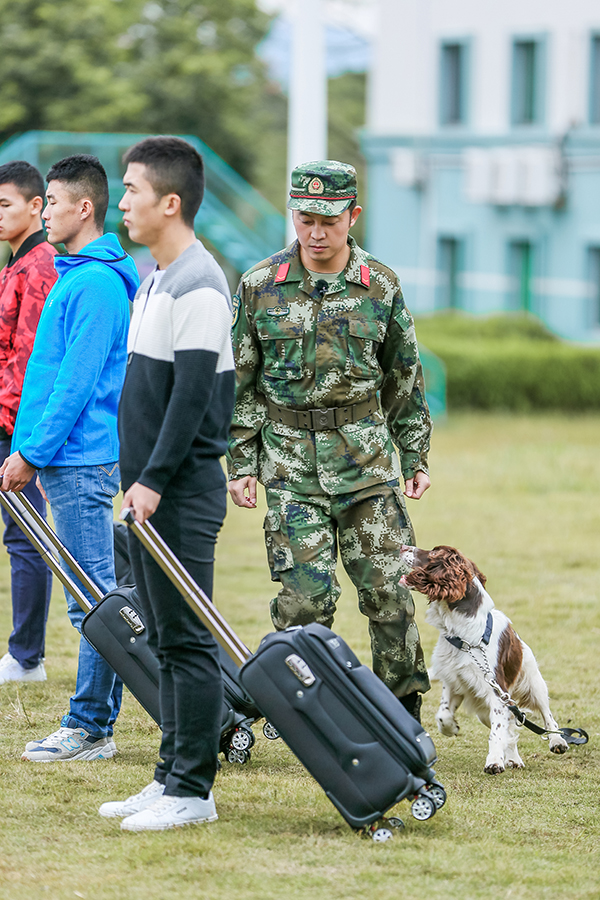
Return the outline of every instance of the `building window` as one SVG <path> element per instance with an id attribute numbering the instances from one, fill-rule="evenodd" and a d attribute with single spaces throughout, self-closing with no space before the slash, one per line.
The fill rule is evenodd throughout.
<path id="1" fill-rule="evenodd" d="M 539 99 L 540 89 L 540 47 L 539 42 L 532 40 L 516 40 L 513 46 L 513 81 L 512 104 L 512 122 L 516 125 L 526 125 L 538 123 L 540 119 Z"/>
<path id="2" fill-rule="evenodd" d="M 438 240 L 438 286 L 436 307 L 440 309 L 460 309 L 459 284 L 459 277 L 461 266 L 461 242 L 454 237 L 443 237 Z"/>
<path id="3" fill-rule="evenodd" d="M 600 125 L 600 36 L 597 35 L 592 38 L 590 64 L 590 123 L 596 125 Z"/>
<path id="4" fill-rule="evenodd" d="M 514 241 L 509 245 L 509 269 L 511 281 L 511 286 L 508 306 L 511 311 L 532 311 L 532 271 L 533 249 L 532 244 L 528 241 Z"/>
<path id="5" fill-rule="evenodd" d="M 466 120 L 466 46 L 461 43 L 448 43 L 441 46 L 440 83 L 440 124 L 445 125 L 455 125 L 464 124 Z"/>
<path id="6" fill-rule="evenodd" d="M 588 253 L 588 264 L 590 295 L 589 312 L 588 321 L 591 328 L 600 328 L 600 247 L 590 247 Z"/>

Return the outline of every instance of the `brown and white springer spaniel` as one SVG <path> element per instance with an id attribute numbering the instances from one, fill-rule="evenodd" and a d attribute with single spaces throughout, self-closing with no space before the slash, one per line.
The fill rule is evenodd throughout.
<path id="1" fill-rule="evenodd" d="M 495 608 L 492 598 L 485 589 L 486 578 L 474 563 L 457 550 L 448 546 L 438 546 L 429 551 L 403 545 L 402 556 L 411 571 L 401 579 L 406 586 L 427 596 L 429 603 L 426 619 L 442 632 L 433 653 L 432 676 L 442 682 L 442 696 L 436 719 L 439 731 L 444 735 L 455 736 L 460 729 L 454 715 L 461 704 L 490 729 L 489 748 L 484 771 L 493 775 L 503 772 L 506 767 L 523 768 L 524 764 L 517 750 L 519 730 L 514 716 L 499 699 L 478 664 L 489 666 L 491 676 L 504 691 L 508 692 L 521 709 L 536 710 L 542 715 L 545 729 L 554 731 L 558 729 L 549 707 L 548 689 L 531 650 L 517 635 L 506 615 Z M 569 748 L 561 734 L 550 734 L 549 750 L 561 754 Z M 464 649 L 467 644 L 476 649 Z"/>

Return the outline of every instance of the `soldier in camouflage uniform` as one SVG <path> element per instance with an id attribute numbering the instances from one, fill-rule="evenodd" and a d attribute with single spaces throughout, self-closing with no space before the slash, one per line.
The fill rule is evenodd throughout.
<path id="1" fill-rule="evenodd" d="M 233 338 L 237 375 L 237 394 L 228 452 L 230 492 L 236 505 L 255 508 L 257 476 L 265 487 L 268 511 L 263 525 L 272 580 L 283 585 L 270 607 L 275 629 L 317 621 L 331 627 L 340 590 L 335 574 L 338 546 L 342 561 L 358 592 L 360 610 L 369 619 L 374 671 L 418 718 L 422 693 L 430 688 L 410 592 L 401 585 L 400 545 L 415 543 L 399 479 L 404 477 L 406 495 L 418 499 L 429 486 L 427 459 L 431 426 L 412 318 L 405 305 L 396 274 L 360 248 L 348 233 L 361 211 L 356 204 L 356 172 L 351 166 L 333 160 L 305 164 L 294 170 L 289 203 L 299 241 L 250 269 L 242 278 L 234 302 Z M 400 463 L 391 440 L 400 450 Z"/>

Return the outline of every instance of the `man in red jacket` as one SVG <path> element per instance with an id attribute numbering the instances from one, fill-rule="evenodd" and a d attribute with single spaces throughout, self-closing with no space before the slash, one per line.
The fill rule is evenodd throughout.
<path id="1" fill-rule="evenodd" d="M 57 277 L 53 262 L 56 251 L 46 240 L 42 227 L 41 215 L 44 195 L 44 182 L 37 169 L 25 161 L 15 161 L 0 166 L 0 241 L 7 241 L 12 251 L 7 264 L 0 274 L 0 463 L 10 455 L 12 436 L 26 368 L 32 349 L 36 330 L 45 300 Z M 46 677 L 43 661 L 46 623 L 51 590 L 51 575 L 44 561 L 6 512 L 1 509 L 5 525 L 4 542 L 10 557 L 13 629 L 8 642 L 8 651 L 0 660 L 0 684 L 9 681 L 45 681 Z M 23 492 L 44 516 L 45 502 L 33 479 Z"/>

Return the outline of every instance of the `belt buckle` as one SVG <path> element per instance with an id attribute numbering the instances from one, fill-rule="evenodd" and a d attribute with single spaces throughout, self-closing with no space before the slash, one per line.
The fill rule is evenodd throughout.
<path id="1" fill-rule="evenodd" d="M 311 410 L 311 414 L 314 430 L 330 430 L 335 428 L 335 410 L 332 408 L 323 408 L 321 409 L 315 409 Z"/>

